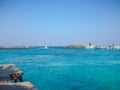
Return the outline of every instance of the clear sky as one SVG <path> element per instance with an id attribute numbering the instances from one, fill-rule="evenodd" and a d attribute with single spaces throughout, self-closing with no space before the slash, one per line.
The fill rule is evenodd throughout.
<path id="1" fill-rule="evenodd" d="M 92 42 L 97 45 L 101 45 L 116 44 L 120 45 L 120 0 L 0 0 L 0 45 L 66 45 L 77 44 L 77 45 L 81 44 L 85 45 L 89 43 L 90 42 Z"/>

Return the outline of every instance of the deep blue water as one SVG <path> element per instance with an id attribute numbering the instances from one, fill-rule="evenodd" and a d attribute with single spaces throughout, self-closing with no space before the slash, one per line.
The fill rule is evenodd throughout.
<path id="1" fill-rule="evenodd" d="M 33 48 L 33 49 L 13 50 L 0 50 L 0 64 L 15 64 L 24 72 L 24 76 L 23 77 L 25 81 L 30 81 L 40 90 L 120 90 L 120 50 L 101 50 L 95 49 L 91 50 L 87 49 L 63 49 L 51 48 L 47 49 L 37 48 Z"/>

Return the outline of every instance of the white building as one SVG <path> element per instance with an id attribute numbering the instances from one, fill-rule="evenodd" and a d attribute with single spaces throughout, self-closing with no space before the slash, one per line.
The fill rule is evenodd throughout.
<path id="1" fill-rule="evenodd" d="M 90 44 L 85 47 L 88 49 L 94 49 L 95 47 L 96 46 L 92 43 L 88 43 Z"/>
<path id="2" fill-rule="evenodd" d="M 120 46 L 115 45 L 111 47 L 114 49 L 120 49 Z"/>

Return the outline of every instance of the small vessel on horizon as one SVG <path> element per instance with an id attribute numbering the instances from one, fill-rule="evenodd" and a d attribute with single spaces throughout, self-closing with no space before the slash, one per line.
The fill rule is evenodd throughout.
<path id="1" fill-rule="evenodd" d="M 45 46 L 45 49 L 48 49 L 48 46 Z"/>

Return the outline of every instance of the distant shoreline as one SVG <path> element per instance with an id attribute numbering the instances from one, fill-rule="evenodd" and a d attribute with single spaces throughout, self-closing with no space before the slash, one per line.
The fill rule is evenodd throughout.
<path id="1" fill-rule="evenodd" d="M 28 49 L 32 47 L 26 46 L 2 46 L 1 45 L 0 50 L 4 50 L 15 49 Z"/>
<path id="2" fill-rule="evenodd" d="M 61 47 L 55 47 L 51 46 L 53 47 L 48 47 L 47 49 L 53 48 L 58 49 L 80 49 L 93 50 L 98 50 L 96 49 L 103 50 L 101 49 L 106 50 L 120 50 L 120 49 L 108 48 L 91 48 L 77 47 L 65 47 L 67 46 Z M 25 49 L 38 48 L 44 49 L 44 47 L 40 47 L 36 46 L 38 47 L 27 47 L 29 48 L 23 47 L 18 47 L 4 48 L 0 48 L 0 50 L 21 50 Z"/>
<path id="3" fill-rule="evenodd" d="M 0 48 L 0 50 L 7 50 L 18 49 L 30 49 L 28 48 Z"/>
<path id="4" fill-rule="evenodd" d="M 0 50 L 5 50 L 18 49 L 24 49 L 37 48 L 43 48 L 47 49 L 52 48 L 62 48 L 66 49 L 64 48 L 69 49 L 119 49 L 120 51 L 120 45 L 115 45 L 115 44 L 104 46 L 97 46 L 92 43 L 87 44 L 89 45 L 75 45 L 61 46 L 27 46 L 29 45 L 25 46 L 0 46 Z"/>

